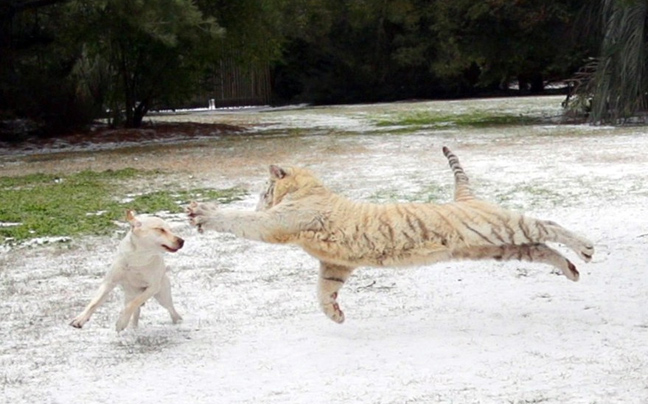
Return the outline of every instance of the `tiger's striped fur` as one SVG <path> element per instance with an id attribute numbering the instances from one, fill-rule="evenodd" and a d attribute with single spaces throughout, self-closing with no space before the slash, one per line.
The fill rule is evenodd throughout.
<path id="1" fill-rule="evenodd" d="M 460 201 L 473 199 L 474 195 L 469 183 L 469 180 L 457 158 L 447 147 L 443 147 L 443 152 L 446 157 L 447 158 L 455 179 L 455 201 Z"/>
<path id="2" fill-rule="evenodd" d="M 445 204 L 423 203 L 404 203 L 378 204 L 353 201 L 330 191 L 309 171 L 303 168 L 270 166 L 270 181 L 266 191 L 262 194 L 256 211 L 219 210 L 214 204 L 193 202 L 188 208 L 191 223 L 201 231 L 205 229 L 227 232 L 249 239 L 280 244 L 297 244 L 320 261 L 318 295 L 321 308 L 328 317 L 339 323 L 345 320 L 337 302 L 338 292 L 355 268 L 362 266 L 406 266 L 461 259 L 474 260 L 490 259 L 503 260 L 522 260 L 545 263 L 559 268 L 566 277 L 574 281 L 578 280 L 579 274 L 575 266 L 557 251 L 547 246 L 547 242 L 561 243 L 573 250 L 586 262 L 590 261 L 594 250 L 592 243 L 553 222 L 531 218 L 476 198 L 458 158 L 444 146 L 443 151 L 453 172 L 455 180 L 455 201 Z"/>

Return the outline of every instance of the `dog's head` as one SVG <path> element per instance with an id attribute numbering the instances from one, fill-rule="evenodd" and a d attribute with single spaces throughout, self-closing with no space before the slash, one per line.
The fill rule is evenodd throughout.
<path id="1" fill-rule="evenodd" d="M 169 252 L 175 252 L 183 247 L 184 243 L 183 239 L 173 234 L 168 224 L 161 218 L 150 216 L 137 216 L 134 210 L 128 210 L 126 214 L 133 236 L 133 242 L 137 244 L 139 248 L 161 250 Z"/>

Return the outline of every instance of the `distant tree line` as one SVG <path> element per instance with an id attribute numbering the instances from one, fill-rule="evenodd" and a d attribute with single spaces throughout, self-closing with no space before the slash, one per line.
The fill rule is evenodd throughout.
<path id="1" fill-rule="evenodd" d="M 209 94 L 224 65 L 233 66 L 239 78 L 243 72 L 269 71 L 272 102 L 347 103 L 423 98 L 464 97 L 487 93 L 511 94 L 511 83 L 516 85 L 516 93 L 541 94 L 547 83 L 568 78 L 593 59 L 597 68 L 575 87 L 574 101 L 587 100 L 593 121 L 617 121 L 646 107 L 647 68 L 646 25 L 648 0 L 145 0 L 0 0 L 0 126 L 24 121 L 24 131 L 37 130 L 43 135 L 56 134 L 103 117 L 114 126 L 140 127 L 145 114 L 154 109 L 190 106 L 197 95 Z"/>
<path id="2" fill-rule="evenodd" d="M 380 101 L 407 98 L 428 98 L 469 96 L 485 92 L 506 92 L 512 83 L 519 83 L 522 93 L 542 93 L 546 82 L 567 77 L 593 52 L 592 44 L 578 41 L 575 20 L 586 1 L 579 0 L 343 0 L 299 0 L 294 2 L 292 24 L 282 53 L 283 59 L 274 66 L 275 94 L 284 99 L 295 98 L 318 102 Z"/>

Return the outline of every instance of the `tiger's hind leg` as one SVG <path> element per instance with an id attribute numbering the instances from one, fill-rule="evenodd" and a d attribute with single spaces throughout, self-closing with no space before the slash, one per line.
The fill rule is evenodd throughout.
<path id="1" fill-rule="evenodd" d="M 551 241 L 564 244 L 575 252 L 586 262 L 591 261 L 594 251 L 594 247 L 592 242 L 564 228 L 556 223 L 551 221 L 537 220 L 535 224 L 537 231 L 543 239 L 542 241 Z"/>
<path id="2" fill-rule="evenodd" d="M 320 261 L 320 270 L 318 284 L 318 297 L 321 308 L 328 318 L 338 323 L 343 323 L 345 319 L 344 313 L 341 310 L 337 301 L 338 291 L 344 284 L 353 270 L 353 268 L 332 264 Z"/>
<path id="3" fill-rule="evenodd" d="M 559 269 L 569 279 L 573 281 L 578 281 L 579 277 L 579 273 L 575 265 L 557 251 L 544 244 L 532 244 L 510 245 L 477 247 L 456 251 L 452 256 L 457 259 L 467 259 L 471 260 L 490 259 L 494 259 L 500 261 L 513 260 L 517 260 L 543 263 L 551 265 Z"/>

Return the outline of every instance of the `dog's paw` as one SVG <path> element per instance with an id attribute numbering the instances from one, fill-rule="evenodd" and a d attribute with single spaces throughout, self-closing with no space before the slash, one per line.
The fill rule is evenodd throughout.
<path id="1" fill-rule="evenodd" d="M 122 314 L 119 318 L 116 323 L 116 330 L 118 333 L 124 330 L 127 326 L 129 322 L 129 317 L 127 317 Z"/>
<path id="2" fill-rule="evenodd" d="M 83 326 L 87 321 L 87 320 L 81 317 L 78 317 L 74 319 L 68 324 L 71 326 L 78 329 L 82 328 Z"/>

